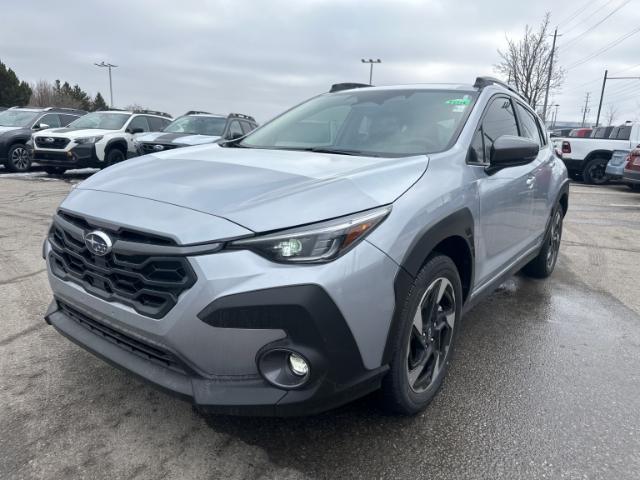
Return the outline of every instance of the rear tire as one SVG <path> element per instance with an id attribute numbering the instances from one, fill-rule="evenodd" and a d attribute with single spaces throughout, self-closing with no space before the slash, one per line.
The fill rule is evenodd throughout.
<path id="1" fill-rule="evenodd" d="M 428 260 L 416 277 L 407 294 L 396 331 L 391 331 L 393 350 L 389 373 L 384 377 L 382 387 L 383 405 L 386 410 L 405 415 L 414 415 L 425 409 L 435 396 L 448 370 L 460 322 L 463 301 L 461 281 L 455 265 L 449 257 L 435 253 Z"/>
<path id="2" fill-rule="evenodd" d="M 640 184 L 626 184 L 628 188 L 635 192 L 640 192 Z"/>
<path id="3" fill-rule="evenodd" d="M 5 162 L 5 166 L 9 172 L 20 173 L 29 171 L 32 163 L 31 156 L 29 152 L 24 144 L 14 144 L 9 149 L 7 155 L 7 159 Z"/>
<path id="4" fill-rule="evenodd" d="M 608 160 L 603 158 L 598 157 L 590 160 L 586 165 L 583 171 L 582 175 L 585 183 L 589 184 L 600 185 L 606 184 L 609 180 L 607 175 L 605 171 Z"/>
<path id="5" fill-rule="evenodd" d="M 543 241 L 543 245 L 537 256 L 522 269 L 523 273 L 531 277 L 543 279 L 549 277 L 552 273 L 556 265 L 561 241 L 564 212 L 561 205 L 557 205 L 552 214 L 548 228 Z"/>

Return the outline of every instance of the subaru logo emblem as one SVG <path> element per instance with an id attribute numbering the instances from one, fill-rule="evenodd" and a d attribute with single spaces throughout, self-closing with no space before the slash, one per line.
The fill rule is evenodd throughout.
<path id="1" fill-rule="evenodd" d="M 47 143 L 52 143 L 54 142 L 54 138 L 50 137 L 47 137 L 43 140 Z"/>
<path id="2" fill-rule="evenodd" d="M 105 233 L 101 231 L 96 230 L 89 233 L 84 236 L 85 244 L 90 252 L 97 256 L 104 256 L 108 254 L 111 250 L 113 245 L 111 238 Z"/>
<path id="3" fill-rule="evenodd" d="M 165 148 L 164 147 L 163 145 L 156 144 L 158 145 L 154 145 L 153 149 L 156 151 L 161 151 Z"/>

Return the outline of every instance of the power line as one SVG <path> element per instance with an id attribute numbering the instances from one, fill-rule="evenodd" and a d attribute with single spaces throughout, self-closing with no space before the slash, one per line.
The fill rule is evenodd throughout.
<path id="1" fill-rule="evenodd" d="M 577 61 L 565 68 L 567 70 L 572 69 L 596 57 L 612 48 L 616 46 L 625 40 L 636 34 L 640 31 L 640 27 L 638 27 L 616 39 L 599 50 L 587 56 L 582 59 Z"/>
<path id="2" fill-rule="evenodd" d="M 591 13 L 591 14 L 584 18 L 573 26 L 563 32 L 565 34 L 573 30 L 584 23 L 610 4 L 617 0 L 609 0 L 604 4 L 602 5 Z M 585 12 L 588 6 L 587 4 L 582 10 L 582 12 Z M 580 17 L 579 13 L 577 16 L 573 17 L 574 20 Z M 570 20 L 565 26 L 571 23 Z"/>
<path id="3" fill-rule="evenodd" d="M 559 47 L 560 48 L 566 49 L 566 47 L 574 43 L 579 39 L 583 37 L 592 31 L 604 22 L 614 14 L 629 3 L 632 0 L 624 0 L 622 4 L 621 4 L 599 21 L 580 34 L 575 37 Z"/>

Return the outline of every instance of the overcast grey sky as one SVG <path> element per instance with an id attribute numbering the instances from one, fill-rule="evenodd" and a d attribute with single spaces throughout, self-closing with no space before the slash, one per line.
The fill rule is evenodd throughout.
<path id="1" fill-rule="evenodd" d="M 559 62 L 567 68 L 640 27 L 640 0 L 539 0 L 535 2 L 512 0 L 360 0 L 244 0 L 117 1 L 102 2 L 21 0 L 4 4 L 0 34 L 0 59 L 27 81 L 63 79 L 79 85 L 92 94 L 99 90 L 108 101 L 108 72 L 92 65 L 103 60 L 119 65 L 114 71 L 114 99 L 117 107 L 135 103 L 177 115 L 189 109 L 249 113 L 262 121 L 340 81 L 368 81 L 368 67 L 359 63 L 362 57 L 382 58 L 383 64 L 375 66 L 373 83 L 472 82 L 477 75 L 495 74 L 492 67 L 499 59 L 496 50 L 505 45 L 505 35 L 521 35 L 526 24 L 538 24 L 546 11 L 552 11 L 552 20 L 564 34 L 559 40 Z M 569 70 L 562 91 L 553 95 L 553 103 L 559 103 L 559 119 L 579 120 L 586 91 L 592 94 L 590 118 L 595 119 L 603 71 L 640 76 L 640 33 L 590 60 Z M 640 80 L 610 82 L 604 108 L 611 102 L 618 111 L 617 122 L 637 118 L 640 110 Z M 598 25 L 591 28 L 623 4 L 622 8 Z"/>

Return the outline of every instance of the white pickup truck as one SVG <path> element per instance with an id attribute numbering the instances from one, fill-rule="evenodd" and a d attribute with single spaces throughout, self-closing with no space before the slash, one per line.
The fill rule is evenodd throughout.
<path id="1" fill-rule="evenodd" d="M 552 139 L 557 150 L 562 153 L 562 158 L 571 176 L 581 175 L 584 182 L 591 184 L 603 184 L 607 182 L 608 178 L 605 172 L 606 166 L 611 157 L 614 150 L 631 150 L 640 145 L 640 122 L 628 123 L 615 127 L 612 131 L 608 139 L 561 137 Z"/>

